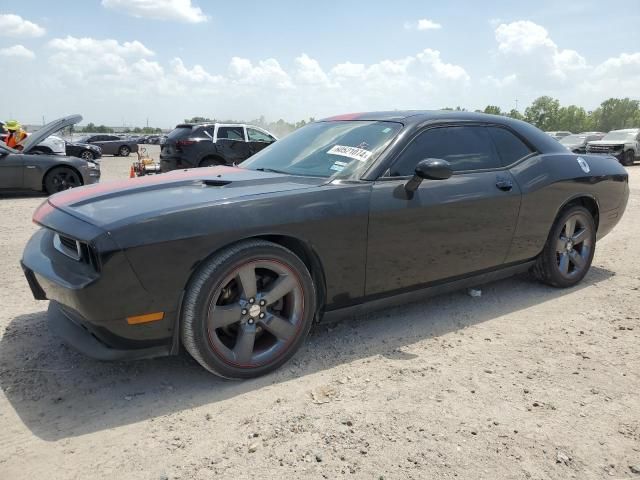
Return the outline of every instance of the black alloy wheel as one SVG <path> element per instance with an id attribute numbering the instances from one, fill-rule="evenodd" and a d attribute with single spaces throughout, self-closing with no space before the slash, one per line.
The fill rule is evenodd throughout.
<path id="1" fill-rule="evenodd" d="M 119 156 L 125 157 L 129 156 L 131 150 L 130 149 L 128 146 L 121 146 L 119 150 Z"/>
<path id="2" fill-rule="evenodd" d="M 83 150 L 80 155 L 80 159 L 81 158 L 87 161 L 93 161 L 94 159 L 95 158 L 93 153 L 89 150 Z"/>
<path id="3" fill-rule="evenodd" d="M 210 371 L 225 378 L 248 378 L 264 374 L 276 368 L 290 358 L 301 345 L 309 330 L 315 314 L 315 291 L 312 279 L 304 263 L 290 251 L 273 243 L 257 240 L 239 243 L 213 257 L 200 268 L 192 280 L 185 296 L 182 320 L 182 336 L 185 347 L 197 361 Z"/>
<path id="4" fill-rule="evenodd" d="M 83 185 L 80 177 L 76 171 L 67 167 L 57 167 L 48 172 L 45 178 L 44 185 L 46 191 L 49 195 Z"/>
<path id="5" fill-rule="evenodd" d="M 552 286 L 565 288 L 573 286 L 582 280 L 590 268 L 595 249 L 596 239 L 596 226 L 592 215 L 585 207 L 574 205 L 566 209 L 556 220 L 543 251 L 538 258 L 534 272 L 539 279 Z"/>

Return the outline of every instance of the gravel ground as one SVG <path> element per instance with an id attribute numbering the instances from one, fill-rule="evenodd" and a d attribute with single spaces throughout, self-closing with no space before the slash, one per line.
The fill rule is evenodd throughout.
<path id="1" fill-rule="evenodd" d="M 581 285 L 569 290 L 554 290 L 523 276 L 485 286 L 479 299 L 459 292 L 316 329 L 294 360 L 273 374 L 246 382 L 228 382 L 209 375 L 186 355 L 131 363 L 101 363 L 84 357 L 62 345 L 45 327 L 46 303 L 34 301 L 18 264 L 25 242 L 36 228 L 29 219 L 43 197 L 0 197 L 0 433 L 0 479 L 126 478 L 130 479 L 287 478 L 386 478 L 545 479 L 640 478 L 640 256 L 637 252 L 640 235 L 640 167 L 630 168 L 632 193 L 625 217 L 611 235 L 598 244 L 592 270 Z M 132 159 L 105 157 L 102 162 L 104 180 L 126 177 Z"/>

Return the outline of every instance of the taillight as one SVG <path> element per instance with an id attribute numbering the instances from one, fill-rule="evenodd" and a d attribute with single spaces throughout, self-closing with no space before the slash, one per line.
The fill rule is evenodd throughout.
<path id="1" fill-rule="evenodd" d="M 186 140 L 180 140 L 176 141 L 176 146 L 180 147 L 195 144 L 196 142 L 197 141 L 188 139 Z"/>

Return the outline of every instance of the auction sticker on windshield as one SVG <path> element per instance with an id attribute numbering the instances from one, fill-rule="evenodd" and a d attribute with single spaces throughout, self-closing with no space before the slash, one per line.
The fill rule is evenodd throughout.
<path id="1" fill-rule="evenodd" d="M 355 159 L 361 161 L 365 161 L 371 156 L 373 152 L 363 149 L 356 147 L 345 146 L 339 145 L 335 145 L 326 153 L 330 154 L 337 155 Z"/>

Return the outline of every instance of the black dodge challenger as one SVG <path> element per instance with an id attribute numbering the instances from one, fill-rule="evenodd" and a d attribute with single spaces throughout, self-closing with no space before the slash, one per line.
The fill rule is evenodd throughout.
<path id="1" fill-rule="evenodd" d="M 529 270 L 542 281 L 555 287 L 570 287 L 581 281 L 589 269 L 597 241 L 611 231 L 624 213 L 629 193 L 627 172 L 613 157 L 572 154 L 552 138 L 527 123 L 499 116 L 459 112 L 408 111 L 342 115 L 313 123 L 280 140 L 237 167 L 208 167 L 79 188 L 52 196 L 34 213 L 34 221 L 42 226 L 25 247 L 22 265 L 35 298 L 50 301 L 48 318 L 53 331 L 85 354 L 102 359 L 138 358 L 177 353 L 181 345 L 208 370 L 225 378 L 247 378 L 267 373 L 287 361 L 301 345 L 314 321 L 475 285 Z"/>

